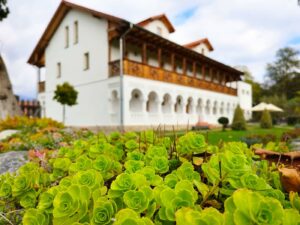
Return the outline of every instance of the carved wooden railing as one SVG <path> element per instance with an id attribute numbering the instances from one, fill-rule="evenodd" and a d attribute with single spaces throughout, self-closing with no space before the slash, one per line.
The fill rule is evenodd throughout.
<path id="1" fill-rule="evenodd" d="M 139 77 L 148 79 L 161 81 L 191 87 L 208 90 L 216 92 L 223 93 L 231 95 L 237 95 L 237 90 L 223 85 L 211 82 L 205 80 L 190 76 L 179 74 L 171 71 L 163 70 L 165 69 L 155 67 L 126 59 L 123 62 L 123 68 L 124 74 Z M 115 76 L 120 74 L 120 66 L 119 59 L 110 63 L 110 76 Z"/>
<path id="2" fill-rule="evenodd" d="M 41 93 L 45 92 L 45 81 L 42 81 L 38 83 L 38 92 Z"/>

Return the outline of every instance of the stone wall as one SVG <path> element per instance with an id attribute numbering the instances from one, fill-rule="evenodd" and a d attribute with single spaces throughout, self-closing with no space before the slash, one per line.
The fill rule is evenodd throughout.
<path id="1" fill-rule="evenodd" d="M 0 119 L 3 119 L 9 116 L 21 115 L 21 111 L 16 98 L 13 92 L 12 86 L 6 68 L 5 64 L 0 54 Z"/>

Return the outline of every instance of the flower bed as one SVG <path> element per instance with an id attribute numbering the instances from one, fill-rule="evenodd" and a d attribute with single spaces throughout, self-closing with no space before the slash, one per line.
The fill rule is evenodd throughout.
<path id="1" fill-rule="evenodd" d="M 73 141 L 71 146 L 62 146 L 57 150 L 48 151 L 33 157 L 33 161 L 21 167 L 17 173 L 0 175 L 0 224 L 5 223 L 29 225 L 98 224 L 131 225 L 165 225 L 173 224 L 184 225 L 205 224 L 246 225 L 250 224 L 291 225 L 298 225 L 300 220 L 300 197 L 291 191 L 290 196 L 282 190 L 279 173 L 274 163 L 270 166 L 267 161 L 257 159 L 252 151 L 245 143 L 237 142 L 225 143 L 220 147 L 206 144 L 203 135 L 190 132 L 173 141 L 167 137 L 160 137 L 150 130 L 138 134 L 130 132 L 123 135 L 114 132 L 109 136 L 100 134 Z"/>

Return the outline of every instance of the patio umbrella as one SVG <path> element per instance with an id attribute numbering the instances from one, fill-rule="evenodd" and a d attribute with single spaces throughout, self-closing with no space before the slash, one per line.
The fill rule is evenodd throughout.
<path id="1" fill-rule="evenodd" d="M 272 104 L 268 104 L 267 110 L 268 109 L 269 111 L 276 112 L 283 112 L 283 109 L 280 108 Z"/>
<path id="2" fill-rule="evenodd" d="M 282 112 L 284 111 L 280 108 L 272 104 L 268 104 L 264 102 L 262 102 L 252 108 L 251 110 L 254 111 L 258 111 L 256 112 L 267 110 L 271 112 Z"/>
<path id="3" fill-rule="evenodd" d="M 265 111 L 263 110 L 267 109 L 268 104 L 267 104 L 263 102 L 260 103 L 252 108 L 251 110 L 254 111 Z"/>

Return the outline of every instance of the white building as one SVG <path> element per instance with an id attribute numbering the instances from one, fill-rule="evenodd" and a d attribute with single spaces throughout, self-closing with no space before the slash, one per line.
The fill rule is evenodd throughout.
<path id="1" fill-rule="evenodd" d="M 61 121 L 62 117 L 62 106 L 53 100 L 54 91 L 57 85 L 68 81 L 79 92 L 77 105 L 66 108 L 66 124 L 76 126 L 123 126 L 127 127 L 169 125 L 180 125 L 195 124 L 200 121 L 216 125 L 218 117 L 224 116 L 232 119 L 235 108 L 239 103 L 244 110 L 246 118 L 251 118 L 252 99 L 251 86 L 241 81 L 242 72 L 223 64 L 208 57 L 209 53 L 213 48 L 207 38 L 182 46 L 173 42 L 168 39 L 169 34 L 176 31 L 165 15 L 161 15 L 149 18 L 137 24 L 133 24 L 125 20 L 64 1 L 62 1 L 30 57 L 28 62 L 39 68 L 39 97 L 43 110 L 42 115 Z M 40 70 L 45 70 L 45 80 L 41 81 Z"/>

